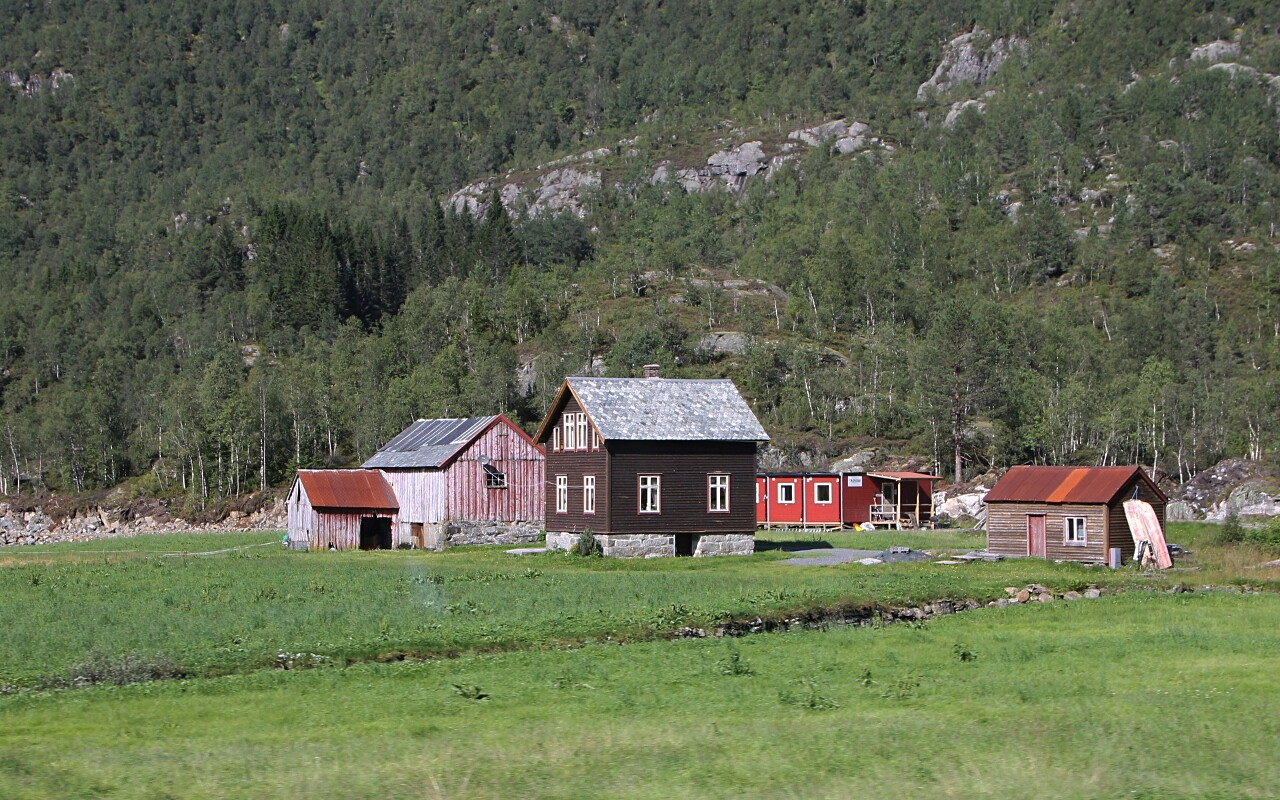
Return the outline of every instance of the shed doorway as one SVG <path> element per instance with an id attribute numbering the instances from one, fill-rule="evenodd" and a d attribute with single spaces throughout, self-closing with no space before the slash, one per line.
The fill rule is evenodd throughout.
<path id="1" fill-rule="evenodd" d="M 1046 533 L 1046 515 L 1027 515 L 1027 543 L 1028 557 L 1047 558 Z"/>
<path id="2" fill-rule="evenodd" d="M 361 550 L 392 549 L 391 521 L 389 518 L 369 517 L 362 517 L 360 521 L 360 535 L 359 546 Z"/>

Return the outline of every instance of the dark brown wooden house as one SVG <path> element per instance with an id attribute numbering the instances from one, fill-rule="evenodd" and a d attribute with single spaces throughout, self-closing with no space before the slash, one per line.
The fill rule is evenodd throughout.
<path id="1" fill-rule="evenodd" d="M 1168 499 L 1139 466 L 1078 467 L 1042 466 L 1018 466 L 1009 470 L 985 497 L 988 550 L 1006 556 L 1032 556 L 1064 561 L 1107 563 L 1110 548 L 1119 548 L 1125 563 L 1134 557 L 1135 545 L 1123 504 L 1125 500 L 1138 499 L 1152 505 L 1163 532 Z"/>
<path id="2" fill-rule="evenodd" d="M 546 451 L 546 523 L 548 548 L 570 548 L 585 530 L 598 537 L 606 555 L 622 556 L 743 554 L 754 552 L 756 451 L 759 443 L 769 438 L 731 381 L 662 379 L 649 366 L 643 379 L 567 377 L 534 438 Z"/>

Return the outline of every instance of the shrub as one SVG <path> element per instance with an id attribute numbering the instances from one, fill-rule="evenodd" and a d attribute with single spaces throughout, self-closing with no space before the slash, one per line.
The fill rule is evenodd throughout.
<path id="1" fill-rule="evenodd" d="M 1216 538 L 1220 543 L 1229 544 L 1239 543 L 1245 541 L 1245 531 L 1236 514 L 1232 513 L 1226 517 L 1217 534 Z"/>
<path id="2" fill-rule="evenodd" d="M 574 545 L 570 548 L 569 552 L 574 555 L 584 557 L 598 557 L 603 555 L 603 548 L 599 541 L 591 531 L 587 530 L 582 532 Z"/>
<path id="3" fill-rule="evenodd" d="M 1280 520 L 1273 520 L 1267 524 L 1246 528 L 1244 532 L 1244 540 L 1250 543 L 1271 548 L 1280 547 Z"/>

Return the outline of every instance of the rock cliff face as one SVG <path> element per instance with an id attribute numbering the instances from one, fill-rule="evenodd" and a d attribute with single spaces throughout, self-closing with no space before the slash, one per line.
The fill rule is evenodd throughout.
<path id="1" fill-rule="evenodd" d="M 945 47 L 941 61 L 930 78 L 917 89 L 917 100 L 924 102 L 934 96 L 942 95 L 956 85 L 967 82 L 979 87 L 992 78 L 1011 56 L 1027 52 L 1028 42 L 1018 37 L 1006 37 L 994 38 L 979 28 L 951 39 Z"/>

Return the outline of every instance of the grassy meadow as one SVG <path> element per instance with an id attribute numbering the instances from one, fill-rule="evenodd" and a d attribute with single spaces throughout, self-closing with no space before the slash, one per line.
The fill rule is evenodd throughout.
<path id="1" fill-rule="evenodd" d="M 915 798 L 1004 797 L 1019 793 L 1048 798 L 1224 798 L 1273 796 L 1280 770 L 1271 750 L 1280 728 L 1278 593 L 1162 592 L 1177 583 L 1277 587 L 1278 570 L 1253 568 L 1274 553 L 1213 545 L 1211 526 L 1174 526 L 1170 538 L 1194 549 L 1198 569 L 1151 576 L 1027 560 L 948 566 L 925 563 L 791 567 L 771 544 L 968 549 L 982 544 L 972 533 L 770 534 L 756 555 L 743 558 L 624 561 L 505 554 L 500 548 L 462 548 L 444 553 L 294 553 L 266 543 L 269 534 L 143 538 L 0 552 L 0 592 L 5 609 L 0 682 L 23 690 L 0 696 L 0 798 L 95 798 L 878 797 L 908 792 Z M 1130 590 L 1095 600 L 982 609 L 918 624 L 670 641 L 676 627 L 849 605 L 1003 596 L 1003 587 L 1035 581 L 1059 590 L 1093 584 Z M 130 685 L 31 691 L 97 654 L 165 656 L 189 677 Z M 311 669 L 279 669 L 281 653 L 322 655 Z M 181 554 L 247 548 L 204 556 Z"/>

